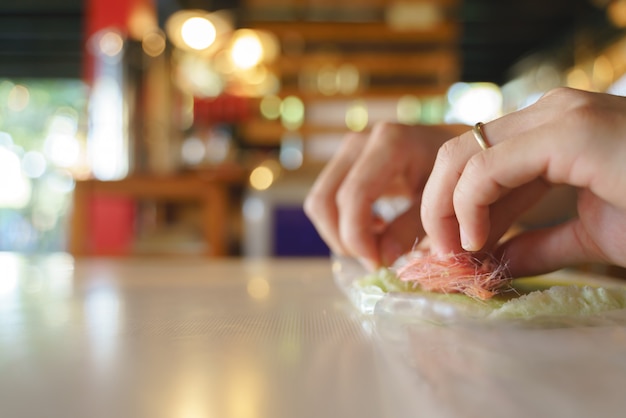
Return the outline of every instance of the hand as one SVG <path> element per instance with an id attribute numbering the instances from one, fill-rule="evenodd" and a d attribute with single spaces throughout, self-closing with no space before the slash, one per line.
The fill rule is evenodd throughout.
<path id="1" fill-rule="evenodd" d="M 481 151 L 471 131 L 451 140 L 442 146 L 423 195 L 421 213 L 423 224 L 435 252 L 494 250 L 505 259 L 513 276 L 533 275 L 582 262 L 602 262 L 626 266 L 626 128 L 626 97 L 561 88 L 549 92 L 534 105 L 496 120 L 484 126 L 484 133 L 492 148 Z M 548 190 L 556 184 L 568 184 L 578 188 L 578 216 L 557 226 L 524 232 L 501 245 L 497 241 L 513 222 Z"/>
<path id="2" fill-rule="evenodd" d="M 459 126 L 413 126 L 385 123 L 374 126 L 370 134 L 362 133 L 348 135 L 337 153 L 324 169 L 313 186 L 304 204 L 305 211 L 333 252 L 339 254 L 357 257 L 371 268 L 390 263 L 411 248 L 417 238 L 423 236 L 419 214 L 420 199 L 425 182 L 431 170 L 437 150 L 445 141 L 460 132 Z M 372 207 L 379 198 L 389 194 L 407 196 L 411 201 L 410 208 L 388 224 L 373 212 Z"/>

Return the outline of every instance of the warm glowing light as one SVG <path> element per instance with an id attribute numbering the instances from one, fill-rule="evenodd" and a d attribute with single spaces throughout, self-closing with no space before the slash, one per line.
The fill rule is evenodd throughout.
<path id="1" fill-rule="evenodd" d="M 98 47 L 101 53 L 110 57 L 116 57 L 122 50 L 124 45 L 124 41 L 122 37 L 119 33 L 112 31 L 106 31 L 100 38 L 98 42 Z"/>
<path id="2" fill-rule="evenodd" d="M 159 26 L 158 25 L 156 14 L 154 8 L 149 6 L 146 4 L 140 4 L 137 2 L 132 9 L 127 23 L 129 35 L 135 39 L 140 40 L 150 31 Z"/>
<path id="3" fill-rule="evenodd" d="M 595 60 L 593 66 L 593 83 L 594 87 L 598 90 L 604 90 L 613 82 L 614 76 L 614 70 L 613 66 L 611 62 L 606 55 L 599 55 Z"/>
<path id="4" fill-rule="evenodd" d="M 416 97 L 411 95 L 406 95 L 401 97 L 398 101 L 397 108 L 397 118 L 398 122 L 405 124 L 415 124 L 419 123 L 421 115 L 421 104 L 420 100 Z"/>
<path id="5" fill-rule="evenodd" d="M 585 90 L 590 90 L 590 81 L 588 76 L 585 71 L 579 68 L 574 68 L 567 73 L 567 85 L 572 88 L 580 89 Z"/>
<path id="6" fill-rule="evenodd" d="M 234 41 L 231 48 L 231 58 L 236 67 L 243 69 L 249 69 L 260 63 L 263 59 L 263 47 L 259 38 L 253 30 L 245 29 L 241 29 L 236 32 Z"/>
<path id="7" fill-rule="evenodd" d="M 302 125 L 304 121 L 305 109 L 302 100 L 294 96 L 287 96 L 282 102 L 280 107 L 281 117 L 281 121 L 284 127 L 289 130 L 296 130 Z"/>
<path id="8" fill-rule="evenodd" d="M 233 35 L 230 46 L 230 58 L 236 70 L 246 70 L 254 67 L 262 63 L 267 63 L 273 61 L 278 54 L 278 42 L 275 36 L 267 32 L 249 29 L 239 29 Z"/>
<path id="9" fill-rule="evenodd" d="M 616 26 L 621 28 L 626 27 L 626 0 L 617 0 L 610 2 L 607 8 L 607 14 L 612 23 Z"/>
<path id="10" fill-rule="evenodd" d="M 254 299 L 265 299 L 269 296 L 270 290 L 270 286 L 268 282 L 265 278 L 261 277 L 253 277 L 248 281 L 247 286 L 247 294 Z"/>
<path id="11" fill-rule="evenodd" d="M 206 10 L 196 9 L 184 9 L 173 13 L 167 20 L 165 24 L 165 28 L 169 41 L 177 48 L 184 51 L 190 51 L 207 56 L 215 53 L 227 38 L 226 36 L 232 29 L 232 24 L 230 14 L 224 11 L 219 11 L 207 14 Z"/>
<path id="12" fill-rule="evenodd" d="M 216 29 L 212 22 L 206 18 L 202 17 L 191 17 L 182 24 L 181 31 L 181 35 L 184 42 L 190 47 L 195 50 L 202 50 L 206 49 L 214 43 L 217 34 Z"/>
<path id="13" fill-rule="evenodd" d="M 273 171 L 268 167 L 262 165 L 255 168 L 251 173 L 249 178 L 250 184 L 254 189 L 261 190 L 265 190 L 269 188 L 273 184 L 274 180 L 274 175 Z"/>
<path id="14" fill-rule="evenodd" d="M 282 100 L 278 96 L 274 95 L 267 95 L 261 100 L 260 105 L 260 111 L 263 117 L 269 120 L 275 120 L 279 118 L 281 113 L 280 112 Z"/>
<path id="15" fill-rule="evenodd" d="M 9 93 L 8 97 L 8 101 L 7 105 L 10 110 L 17 112 L 24 110 L 28 106 L 30 99 L 30 94 L 28 88 L 25 86 L 17 84 L 13 86 Z"/>
<path id="16" fill-rule="evenodd" d="M 346 113 L 345 119 L 346 125 L 350 130 L 357 132 L 363 131 L 367 127 L 369 118 L 367 109 L 366 105 L 362 102 L 359 101 L 352 104 L 348 109 Z"/>
<path id="17" fill-rule="evenodd" d="M 155 31 L 147 33 L 143 38 L 142 41 L 142 47 L 144 51 L 147 55 L 152 57 L 156 57 L 160 55 L 165 51 L 166 45 L 166 39 L 164 34 L 160 31 Z"/>

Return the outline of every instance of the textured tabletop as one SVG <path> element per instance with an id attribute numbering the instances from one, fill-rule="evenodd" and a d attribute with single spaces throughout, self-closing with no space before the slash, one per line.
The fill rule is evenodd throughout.
<path id="1" fill-rule="evenodd" d="M 377 417 L 382 416 L 379 385 L 368 328 L 333 285 L 329 260 L 292 260 L 265 262 L 231 260 L 221 261 L 178 259 L 87 260 L 75 261 L 64 255 L 36 259 L 5 254 L 0 256 L 0 417 L 177 417 L 184 418 Z"/>
<path id="2" fill-rule="evenodd" d="M 0 253 L 0 417 L 5 418 L 105 418 L 275 418 L 532 417 L 623 417 L 626 410 L 626 341 L 625 312 L 615 312 L 611 320 L 568 326 L 543 326 L 501 324 L 497 326 L 437 326 L 412 317 L 360 314 L 340 291 L 333 280 L 330 259 L 290 259 L 257 261 L 166 258 L 72 260 L 67 254 L 34 258 Z"/>

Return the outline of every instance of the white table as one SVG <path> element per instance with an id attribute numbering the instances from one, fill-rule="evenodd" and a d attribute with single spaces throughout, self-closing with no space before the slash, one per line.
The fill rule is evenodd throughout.
<path id="1" fill-rule="evenodd" d="M 433 417 L 588 416 L 591 409 L 603 407 L 597 417 L 626 416 L 626 328 L 617 325 L 570 330 L 490 330 L 415 327 L 388 319 L 374 321 L 357 313 L 333 283 L 329 259 L 300 259 L 259 261 L 170 258 L 161 259 L 75 260 L 65 255 L 32 258 L 0 253 L 0 416 L 8 418 L 64 417 L 183 418 Z M 525 355 L 515 351 L 519 341 L 529 341 Z"/>

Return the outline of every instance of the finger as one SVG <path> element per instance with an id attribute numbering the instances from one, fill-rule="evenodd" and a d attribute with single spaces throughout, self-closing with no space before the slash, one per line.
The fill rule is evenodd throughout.
<path id="1" fill-rule="evenodd" d="M 491 251 L 501 238 L 524 213 L 533 206 L 550 190 L 550 186 L 540 179 L 538 179 L 522 186 L 507 194 L 489 207 L 487 211 L 488 217 L 486 221 L 489 227 L 479 230 L 477 234 L 484 234 L 484 241 L 475 241 L 476 245 L 472 247 L 466 242 L 461 242 L 461 246 L 468 251 Z M 455 211 L 460 224 L 462 223 L 465 212 L 456 210 L 457 206 L 455 202 Z M 457 196 L 456 190 L 454 195 Z"/>
<path id="2" fill-rule="evenodd" d="M 401 256 L 407 253 L 413 248 L 417 241 L 425 235 L 419 219 L 419 204 L 415 204 L 408 210 L 389 223 L 379 237 L 379 251 L 382 264 L 386 266 L 390 266 Z"/>
<path id="3" fill-rule="evenodd" d="M 421 216 L 424 228 L 431 241 L 431 251 L 441 253 L 458 252 L 462 250 L 460 245 L 459 228 L 454 209 L 453 198 L 453 192 L 467 162 L 474 154 L 480 151 L 480 146 L 474 141 L 471 130 L 445 143 L 439 151 L 432 171 L 424 189 L 421 208 Z"/>
<path id="4" fill-rule="evenodd" d="M 541 129 L 526 131 L 497 145 L 471 157 L 458 181 L 454 194 L 454 206 L 459 224 L 459 229 L 463 235 L 463 247 L 467 250 L 474 251 L 483 247 L 489 236 L 490 225 L 494 218 L 490 213 L 490 206 L 504 197 L 512 190 L 532 183 L 538 186 L 530 186 L 531 192 L 539 193 L 542 181 L 560 183 L 564 181 L 574 155 L 572 149 L 576 146 L 562 147 L 553 139 L 558 137 L 556 130 L 553 126 L 542 126 Z M 513 198 L 513 206 L 517 201 L 524 210 L 527 206 L 520 198 Z"/>
<path id="5" fill-rule="evenodd" d="M 533 230 L 519 234 L 503 244 L 496 252 L 496 256 L 506 263 L 508 270 L 513 277 L 522 277 L 536 275 L 550 272 L 568 265 L 574 265 L 579 263 L 601 261 L 597 255 L 587 249 L 582 243 L 586 241 L 584 229 L 578 219 L 575 219 L 550 228 Z"/>
<path id="6" fill-rule="evenodd" d="M 345 138 L 335 156 L 324 168 L 309 192 L 303 205 L 305 212 L 316 228 L 322 238 L 335 254 L 352 255 L 343 244 L 339 235 L 338 218 L 338 210 L 336 202 L 337 191 L 362 150 L 362 144 L 367 138 L 363 135 L 350 135 Z"/>
<path id="7" fill-rule="evenodd" d="M 468 217 L 475 216 L 479 221 L 481 226 L 473 232 L 473 241 L 468 240 L 465 230 L 460 227 L 461 245 L 466 251 L 489 251 L 521 216 L 533 206 L 550 190 L 551 186 L 542 179 L 536 179 L 513 190 L 502 188 L 500 196 L 492 205 L 476 208 L 478 213 L 467 213 L 459 202 L 467 193 L 474 193 L 474 190 L 465 190 L 466 184 L 462 182 L 458 183 L 455 189 L 453 198 L 455 211 L 459 225 L 469 225 Z"/>
<path id="8" fill-rule="evenodd" d="M 419 159 L 427 160 L 426 156 L 421 156 L 419 149 L 407 149 L 414 146 L 420 140 L 407 140 L 400 128 L 393 125 L 381 125 L 374 129 L 358 160 L 354 164 L 337 193 L 337 205 L 339 213 L 339 231 L 341 242 L 361 258 L 369 259 L 376 265 L 382 264 L 378 250 L 377 236 L 380 231 L 375 229 L 376 222 L 372 209 L 374 202 L 386 192 L 400 178 L 404 178 L 406 189 L 410 191 L 420 188 L 430 167 L 420 163 Z M 414 157 L 418 161 L 409 161 L 408 154 Z"/>
<path id="9" fill-rule="evenodd" d="M 482 151 L 476 140 L 472 131 L 466 131 L 461 135 L 445 143 L 439 151 L 433 171 L 424 190 L 421 215 L 425 230 L 430 238 L 432 251 L 445 254 L 451 252 L 462 251 L 459 227 L 455 211 L 453 194 L 461 174 L 470 158 Z M 533 109 L 528 108 L 482 126 L 483 137 L 492 148 L 511 137 L 527 130 L 531 126 L 543 123 L 545 117 Z"/>

